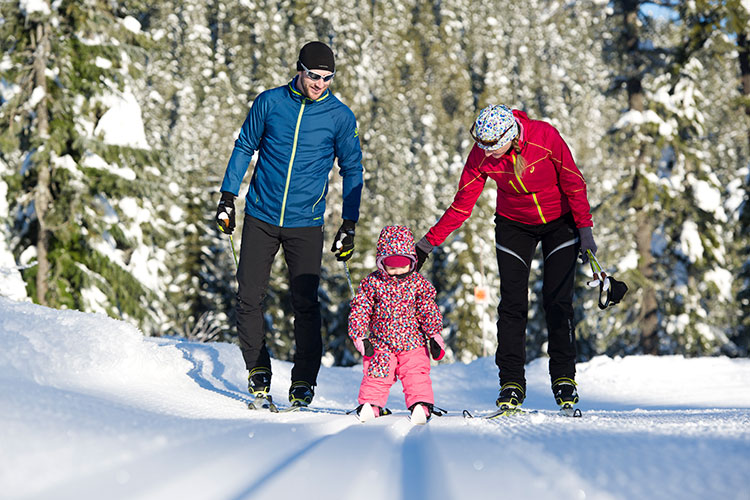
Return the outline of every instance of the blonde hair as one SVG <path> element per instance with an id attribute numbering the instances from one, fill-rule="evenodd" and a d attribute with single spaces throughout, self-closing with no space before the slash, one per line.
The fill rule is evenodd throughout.
<path id="1" fill-rule="evenodd" d="M 511 142 L 511 148 L 516 152 L 516 158 L 514 162 L 514 172 L 516 176 L 521 177 L 523 173 L 527 166 L 527 162 L 521 153 L 521 148 L 519 142 L 519 138 L 517 135 Z"/>

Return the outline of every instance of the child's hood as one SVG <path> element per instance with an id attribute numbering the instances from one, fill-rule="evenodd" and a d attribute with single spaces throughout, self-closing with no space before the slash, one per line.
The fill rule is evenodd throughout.
<path id="1" fill-rule="evenodd" d="M 379 269 L 384 270 L 382 262 L 385 258 L 393 255 L 406 256 L 412 261 L 411 270 L 414 270 L 417 260 L 414 236 L 408 227 L 399 225 L 385 226 L 380 234 L 377 244 L 377 251 L 376 262 Z"/>

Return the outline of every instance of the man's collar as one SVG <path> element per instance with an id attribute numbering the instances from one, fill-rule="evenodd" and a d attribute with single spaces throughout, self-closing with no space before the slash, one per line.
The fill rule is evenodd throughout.
<path id="1" fill-rule="evenodd" d="M 297 87 L 297 79 L 299 78 L 299 74 L 290 81 L 288 87 L 292 95 L 301 101 L 307 100 L 313 102 L 320 102 L 328 98 L 331 94 L 329 88 L 317 99 L 313 101 L 304 95 Z"/>

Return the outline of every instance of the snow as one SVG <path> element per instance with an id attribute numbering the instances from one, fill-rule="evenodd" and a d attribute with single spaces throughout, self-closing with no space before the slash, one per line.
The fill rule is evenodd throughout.
<path id="1" fill-rule="evenodd" d="M 145 132 L 140 105 L 132 93 L 125 91 L 118 95 L 111 95 L 104 98 L 102 103 L 109 108 L 99 120 L 94 131 L 97 135 L 101 134 L 105 143 L 112 145 L 125 146 L 143 149 L 151 149 L 145 136 Z"/>
<path id="2" fill-rule="evenodd" d="M 24 17 L 27 17 L 32 14 L 49 15 L 52 13 L 46 0 L 19 0 L 19 8 Z"/>
<path id="3" fill-rule="evenodd" d="M 704 250 L 700 235 L 700 231 L 697 224 L 691 220 L 687 220 L 683 224 L 679 242 L 678 251 L 684 255 L 691 263 L 697 262 L 703 258 Z"/>
<path id="4" fill-rule="evenodd" d="M 101 170 L 105 170 L 112 174 L 117 175 L 127 180 L 132 181 L 137 178 L 135 171 L 129 167 L 120 167 L 116 165 L 107 163 L 105 160 L 98 155 L 87 151 L 84 155 L 82 162 L 82 166 Z"/>
<path id="5" fill-rule="evenodd" d="M 388 401 L 395 414 L 362 425 L 351 415 L 322 413 L 271 414 L 246 410 L 246 374 L 238 346 L 222 343 L 196 343 L 177 338 L 147 338 L 131 325 L 96 314 L 57 310 L 0 298 L 0 486 L 5 496 L 66 499 L 137 498 L 285 499 L 303 497 L 316 499 L 397 498 L 483 498 L 499 489 L 509 498 L 564 498 L 589 499 L 747 498 L 746 473 L 750 465 L 750 359 L 633 356 L 613 359 L 602 356 L 577 366 L 583 419 L 554 417 L 545 359 L 538 359 L 527 365 L 528 397 L 525 406 L 543 411 L 535 415 L 491 421 L 462 419 L 461 410 L 490 410 L 497 393 L 497 373 L 492 356 L 466 364 L 442 364 L 432 367 L 436 402 L 449 413 L 419 427 L 409 423 L 398 383 Z M 360 366 L 321 368 L 314 406 L 339 410 L 354 408 L 361 374 Z M 290 380 L 290 363 L 273 359 L 273 397 L 283 402 Z"/>
<path id="6" fill-rule="evenodd" d="M 27 295 L 24 282 L 12 253 L 8 247 L 4 238 L 0 234 L 0 297 L 6 297 L 18 301 L 26 299 Z M 2 197 L 2 188 L 5 184 L 0 181 L 0 197 Z"/>
<path id="7" fill-rule="evenodd" d="M 25 285 L 18 266 L 2 231 L 0 231 L 0 297 L 6 297 L 16 300 L 25 300 L 27 296 Z M 0 220 L 8 218 L 9 208 L 7 200 L 8 187 L 6 182 L 0 176 Z M 4 174 L 7 167 L 0 159 L 0 175 Z"/>
<path id="8" fill-rule="evenodd" d="M 135 34 L 141 34 L 141 23 L 133 17 L 128 15 L 120 21 L 125 28 Z"/>
<path id="9" fill-rule="evenodd" d="M 32 93 L 27 102 L 27 106 L 32 109 L 36 107 L 46 96 L 46 91 L 41 87 L 35 87 Z"/>

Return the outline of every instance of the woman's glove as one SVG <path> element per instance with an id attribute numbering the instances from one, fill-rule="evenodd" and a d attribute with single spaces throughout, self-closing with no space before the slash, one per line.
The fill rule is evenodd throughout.
<path id="1" fill-rule="evenodd" d="M 432 358 L 437 361 L 441 360 L 445 354 L 445 343 L 441 335 L 438 334 L 430 338 L 429 347 Z"/>
<path id="2" fill-rule="evenodd" d="M 587 253 L 589 249 L 594 256 L 597 251 L 597 246 L 594 240 L 591 227 L 585 227 L 583 228 L 579 228 L 580 242 L 581 262 L 585 264 L 589 259 Z"/>
<path id="3" fill-rule="evenodd" d="M 416 244 L 417 262 L 416 267 L 416 271 L 419 272 L 423 265 L 426 260 L 433 249 L 433 245 L 424 237 Z"/>

